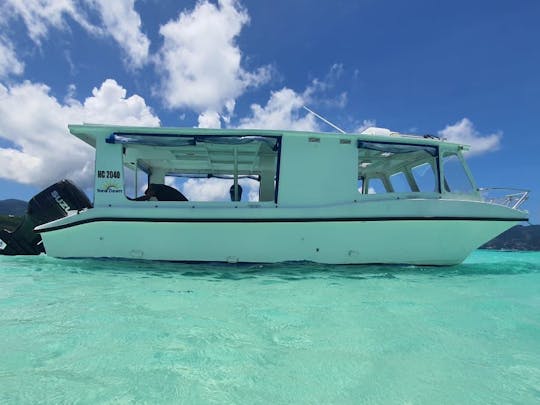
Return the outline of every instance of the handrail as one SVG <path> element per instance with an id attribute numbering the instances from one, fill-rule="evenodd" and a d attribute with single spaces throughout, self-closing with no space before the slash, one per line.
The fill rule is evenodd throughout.
<path id="1" fill-rule="evenodd" d="M 515 188 L 497 187 L 486 187 L 484 188 L 478 188 L 479 192 L 485 193 L 483 196 L 485 202 L 495 204 L 501 205 L 509 207 L 513 209 L 517 209 L 527 200 L 531 190 L 519 189 Z M 514 192 L 509 194 L 505 194 L 501 196 L 490 196 L 486 194 L 492 191 L 507 191 Z"/>

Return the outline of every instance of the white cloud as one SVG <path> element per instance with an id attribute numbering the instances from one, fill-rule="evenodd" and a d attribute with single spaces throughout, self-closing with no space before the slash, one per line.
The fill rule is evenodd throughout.
<path id="1" fill-rule="evenodd" d="M 232 184 L 232 180 L 228 180 L 215 178 L 206 179 L 190 178 L 182 186 L 182 193 L 191 201 L 218 201 L 229 200 L 229 190 Z"/>
<path id="2" fill-rule="evenodd" d="M 24 64 L 18 60 L 17 56 L 14 51 L 13 46 L 8 40 L 0 36 L 0 78 L 5 77 L 11 74 L 18 75 L 22 74 L 24 70 Z"/>
<path id="3" fill-rule="evenodd" d="M 336 63 L 331 66 L 328 72 L 322 80 L 317 78 L 312 80 L 303 92 L 299 93 L 289 88 L 285 87 L 280 90 L 272 92 L 266 105 L 251 104 L 251 115 L 240 119 L 239 128 L 286 129 L 304 131 L 322 131 L 321 127 L 330 130 L 326 125 L 312 114 L 305 111 L 302 107 L 314 105 L 335 108 L 344 108 L 347 102 L 347 92 L 342 92 L 335 96 L 333 92 L 339 79 L 343 74 L 344 70 L 343 65 Z M 369 122 L 364 120 L 364 124 Z"/>
<path id="4" fill-rule="evenodd" d="M 20 17 L 26 26 L 29 36 L 37 45 L 41 45 L 42 40 L 46 37 L 51 28 L 62 30 L 68 29 L 68 16 L 92 35 L 101 36 L 111 36 L 126 53 L 128 57 L 128 62 L 135 67 L 139 67 L 148 60 L 149 39 L 141 32 L 141 18 L 134 8 L 134 0 L 5 0 L 6 2 L 1 10 L 4 14 L 1 20 L 5 24 L 10 17 Z M 91 23 L 86 12 L 98 11 L 101 25 Z"/>
<path id="5" fill-rule="evenodd" d="M 181 192 L 191 201 L 230 201 L 230 188 L 233 184 L 233 179 L 203 178 L 190 178 L 181 185 Z M 259 197 L 259 183 L 255 180 L 247 178 L 241 178 L 238 182 L 242 189 L 242 200 L 254 201 L 258 201 Z M 177 187 L 177 184 L 170 184 Z"/>
<path id="6" fill-rule="evenodd" d="M 492 151 L 499 149 L 502 136 L 502 132 L 499 132 L 487 135 L 483 135 L 478 132 L 471 121 L 466 117 L 454 124 L 446 126 L 443 130 L 438 131 L 439 135 L 451 142 L 463 144 L 472 146 L 468 155 L 476 155 Z"/>
<path id="7" fill-rule="evenodd" d="M 91 0 L 100 11 L 101 17 L 107 31 L 125 51 L 129 58 L 129 62 L 136 67 L 140 67 L 147 61 L 150 41 L 141 31 L 141 19 L 134 7 L 134 0 Z"/>
<path id="8" fill-rule="evenodd" d="M 70 97 L 65 102 L 60 102 L 49 94 L 50 90 L 46 85 L 26 82 L 9 87 L 0 84 L 0 137 L 5 139 L 15 146 L 0 148 L 0 177 L 26 184 L 30 184 L 43 187 L 62 178 L 70 178 L 82 187 L 87 187 L 91 184 L 93 176 L 93 149 L 68 133 L 67 124 L 84 122 L 154 126 L 159 125 L 159 120 L 140 96 L 134 95 L 126 98 L 126 90 L 109 78 L 92 91 L 92 96 L 85 99 L 82 103 Z"/>
<path id="9" fill-rule="evenodd" d="M 92 97 L 87 98 L 82 106 L 82 119 L 87 122 L 100 123 L 132 125 L 155 126 L 159 126 L 160 121 L 158 117 L 154 115 L 150 107 L 146 105 L 145 100 L 136 94 L 126 98 L 127 90 L 122 87 L 113 79 L 106 79 L 99 88 L 92 89 Z"/>
<path id="10" fill-rule="evenodd" d="M 342 64 L 338 63 L 334 63 L 328 72 L 322 80 L 317 78 L 313 79 L 310 84 L 303 93 L 303 96 L 307 103 L 313 103 L 317 105 L 339 108 L 344 108 L 348 101 L 348 95 L 345 90 L 337 95 L 332 94 L 337 85 L 338 80 L 341 78 L 344 72 L 344 68 Z"/>
<path id="11" fill-rule="evenodd" d="M 243 190 L 243 195 L 247 195 L 247 200 L 251 202 L 258 201 L 259 201 L 259 187 L 260 185 L 258 181 L 253 179 L 247 178 L 242 178 L 244 179 L 239 179 L 239 184 L 242 186 Z"/>
<path id="12" fill-rule="evenodd" d="M 234 100 L 246 91 L 249 86 L 255 87 L 269 80 L 270 70 L 267 66 L 248 73 L 241 65 L 242 55 L 235 41 L 242 28 L 250 20 L 247 12 L 234 0 L 219 0 L 217 5 L 204 0 L 198 2 L 193 10 L 182 12 L 177 19 L 169 22 L 160 28 L 160 32 L 164 39 L 164 43 L 159 53 L 157 65 L 163 72 L 161 93 L 167 105 L 171 108 L 190 108 L 200 112 L 210 110 L 221 113 L 224 107 L 231 113 L 230 107 L 234 107 Z"/>
<path id="13" fill-rule="evenodd" d="M 9 13 L 4 15 L 3 20 L 7 19 L 7 15 L 17 16 L 21 18 L 25 24 L 30 37 L 37 45 L 41 44 L 41 40 L 47 35 L 50 28 L 63 29 L 67 27 L 65 16 L 69 16 L 87 30 L 94 33 L 99 32 L 99 29 L 88 22 L 86 18 L 77 8 L 74 0 L 6 0 L 4 13 Z"/>
<path id="14" fill-rule="evenodd" d="M 200 114 L 198 118 L 198 127 L 201 128 L 221 128 L 221 125 L 220 114 L 214 111 L 209 110 Z"/>
<path id="15" fill-rule="evenodd" d="M 267 103 L 264 107 L 258 104 L 251 105 L 251 116 L 241 119 L 239 128 L 283 129 L 306 131 L 318 131 L 319 127 L 314 116 L 310 114 L 305 113 L 302 107 L 305 103 L 305 97 L 288 88 L 284 88 L 280 90 L 272 93 Z"/>

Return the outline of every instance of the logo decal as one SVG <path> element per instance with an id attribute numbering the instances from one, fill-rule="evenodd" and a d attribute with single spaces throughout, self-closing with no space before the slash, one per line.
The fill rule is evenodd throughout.
<path id="1" fill-rule="evenodd" d="M 68 214 L 71 209 L 69 205 L 68 205 L 56 190 L 52 190 L 51 195 L 64 211 Z"/>
<path id="2" fill-rule="evenodd" d="M 115 182 L 106 182 L 99 188 L 97 188 L 97 192 L 102 193 L 122 193 L 123 191 L 122 187 L 117 183 Z"/>

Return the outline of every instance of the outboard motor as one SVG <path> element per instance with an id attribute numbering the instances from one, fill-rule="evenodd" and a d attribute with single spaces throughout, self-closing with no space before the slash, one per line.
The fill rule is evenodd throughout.
<path id="1" fill-rule="evenodd" d="M 63 180 L 40 192 L 31 199 L 28 204 L 27 212 L 21 224 L 12 232 L 5 230 L 0 230 L 0 254 L 7 255 L 37 255 L 44 252 L 41 236 L 38 233 L 34 232 L 34 228 L 42 224 L 67 216 L 70 210 L 81 210 L 85 208 L 91 208 L 92 204 L 84 192 L 68 180 Z"/>

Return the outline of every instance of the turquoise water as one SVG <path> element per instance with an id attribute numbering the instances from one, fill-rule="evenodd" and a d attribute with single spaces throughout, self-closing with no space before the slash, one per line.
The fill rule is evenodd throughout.
<path id="1" fill-rule="evenodd" d="M 393 266 L 331 266 L 311 264 L 258 265 L 185 264 L 96 260 L 61 260 L 44 257 L 0 257 L 0 403 L 70 403 L 323 404 L 415 404 L 454 403 L 531 404 L 540 402 L 540 253 L 476 252 L 463 265 L 446 268 L 432 268 Z"/>

